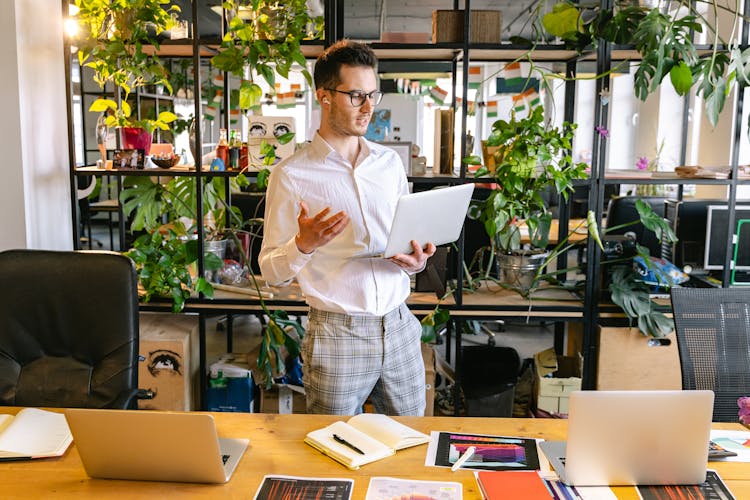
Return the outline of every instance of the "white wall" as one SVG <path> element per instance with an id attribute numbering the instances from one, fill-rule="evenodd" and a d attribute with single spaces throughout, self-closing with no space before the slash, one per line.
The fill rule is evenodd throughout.
<path id="1" fill-rule="evenodd" d="M 22 248 L 71 249 L 72 245 L 65 83 L 63 50 L 62 7 L 60 0 L 5 0 L 0 3 L 0 63 L 0 94 L 3 104 L 3 118 L 0 122 L 0 151 L 4 152 L 2 160 L 3 194 L 0 198 L 0 249 Z"/>

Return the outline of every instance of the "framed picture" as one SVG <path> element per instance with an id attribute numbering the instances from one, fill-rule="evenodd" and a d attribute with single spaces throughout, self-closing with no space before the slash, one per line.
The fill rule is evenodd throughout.
<path id="1" fill-rule="evenodd" d="M 388 147 L 394 150 L 398 155 L 401 159 L 407 176 L 411 174 L 411 156 L 412 142 L 404 141 L 402 142 L 377 142 L 380 144 Z"/>
<path id="2" fill-rule="evenodd" d="M 274 166 L 281 161 L 294 153 L 296 144 L 294 139 L 285 144 L 280 144 L 277 138 L 287 133 L 295 133 L 295 117 L 253 116 L 249 117 L 248 134 L 248 153 L 251 170 L 257 170 L 264 160 L 264 156 L 260 151 L 260 144 L 264 141 L 274 147 L 276 157 L 273 164 Z"/>
<path id="3" fill-rule="evenodd" d="M 144 161 L 145 153 L 143 149 L 115 149 L 113 152 L 113 168 L 118 169 L 144 169 Z"/>

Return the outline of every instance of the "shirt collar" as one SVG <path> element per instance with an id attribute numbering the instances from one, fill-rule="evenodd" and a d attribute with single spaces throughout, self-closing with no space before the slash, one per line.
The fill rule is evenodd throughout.
<path id="1" fill-rule="evenodd" d="M 316 131 L 310 146 L 315 156 L 323 160 L 333 153 L 336 152 L 326 140 Z M 360 154 L 358 164 L 360 164 L 369 156 L 374 153 L 369 143 L 363 136 L 358 138 L 360 149 Z"/>

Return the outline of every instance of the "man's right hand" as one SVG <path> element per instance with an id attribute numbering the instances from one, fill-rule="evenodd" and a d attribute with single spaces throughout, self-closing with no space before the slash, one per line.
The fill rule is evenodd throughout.
<path id="1" fill-rule="evenodd" d="M 330 211 L 330 207 L 326 207 L 313 217 L 308 217 L 308 208 L 305 202 L 301 200 L 300 205 L 300 213 L 298 217 L 299 232 L 295 238 L 295 242 L 300 252 L 307 254 L 314 252 L 316 249 L 328 243 L 336 236 L 342 232 L 349 222 L 349 217 L 342 211 L 326 218 Z"/>

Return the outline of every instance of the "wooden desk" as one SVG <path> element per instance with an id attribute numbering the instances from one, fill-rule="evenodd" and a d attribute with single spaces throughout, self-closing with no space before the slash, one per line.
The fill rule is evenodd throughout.
<path id="1" fill-rule="evenodd" d="M 587 239 L 588 235 L 588 231 L 586 223 L 586 219 L 570 219 L 568 223 L 568 232 L 569 236 L 568 240 L 570 243 L 581 242 Z M 559 219 L 555 218 L 551 223 L 549 235 L 549 245 L 557 245 L 559 238 Z M 521 243 L 530 243 L 528 229 L 525 225 L 521 225 Z"/>
<path id="2" fill-rule="evenodd" d="M 397 452 L 394 456 L 366 465 L 356 472 L 347 469 L 302 442 L 306 432 L 328 425 L 340 416 L 214 413 L 219 435 L 227 437 L 245 437 L 250 439 L 250 445 L 229 483 L 222 485 L 211 485 L 90 479 L 85 473 L 74 443 L 62 458 L 0 463 L 1 498 L 46 498 L 54 494 L 56 498 L 101 498 L 118 496 L 124 498 L 157 498 L 161 495 L 177 495 L 198 498 L 252 498 L 265 474 L 279 474 L 315 477 L 346 477 L 354 479 L 354 499 L 365 498 L 370 476 L 384 476 L 430 480 L 459 481 L 464 485 L 463 499 L 482 499 L 470 470 L 462 470 L 452 473 L 450 469 L 424 466 L 426 444 Z M 565 438 L 567 424 L 565 420 L 551 419 L 499 419 L 495 418 L 399 417 L 400 421 L 425 433 L 433 430 L 532 437 L 556 440 Z M 750 498 L 750 463 L 712 463 L 708 466 L 717 470 L 737 498 Z M 632 498 L 627 494 L 634 493 L 633 488 L 618 488 L 618 498 Z M 717 429 L 740 429 L 739 424 L 716 424 Z M 151 446 L 157 447 L 160 443 L 143 443 L 145 454 Z M 3 408 L 2 412 L 15 413 L 18 408 Z"/>

